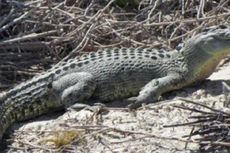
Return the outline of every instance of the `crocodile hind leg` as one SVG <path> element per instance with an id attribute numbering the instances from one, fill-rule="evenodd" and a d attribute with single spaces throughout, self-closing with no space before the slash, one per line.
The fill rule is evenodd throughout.
<path id="1" fill-rule="evenodd" d="M 148 103 L 156 101 L 159 99 L 160 95 L 166 92 L 170 91 L 174 89 L 177 89 L 183 86 L 184 84 L 183 77 L 176 73 L 174 73 L 164 77 L 155 79 L 152 80 L 143 87 L 139 93 L 140 94 L 136 97 L 130 99 L 131 102 L 134 102 L 129 105 L 129 109 L 134 109 L 141 106 L 143 102 L 144 103 Z"/>
<path id="2" fill-rule="evenodd" d="M 78 102 L 83 102 L 89 99 L 92 95 L 96 87 L 95 80 L 94 82 L 94 78 L 90 73 L 84 72 L 78 72 L 74 73 L 71 73 L 59 78 L 52 83 L 52 92 L 57 100 L 61 100 L 59 101 L 67 108 L 73 105 Z"/>

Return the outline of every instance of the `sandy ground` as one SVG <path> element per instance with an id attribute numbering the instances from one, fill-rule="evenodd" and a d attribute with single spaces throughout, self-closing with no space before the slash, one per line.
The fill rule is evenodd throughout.
<path id="1" fill-rule="evenodd" d="M 194 143 L 188 143 L 182 142 L 188 138 L 183 138 L 183 136 L 188 135 L 191 131 L 192 127 L 187 126 L 172 128 L 165 128 L 162 126 L 187 122 L 191 121 L 188 116 L 196 114 L 194 112 L 183 110 L 173 107 L 174 105 L 198 107 L 176 99 L 179 97 L 189 98 L 200 103 L 217 108 L 223 108 L 224 98 L 222 91 L 222 81 L 226 80 L 226 83 L 230 84 L 229 78 L 230 76 L 230 62 L 220 67 L 209 79 L 212 81 L 204 81 L 203 83 L 169 93 L 163 96 L 163 101 L 154 104 L 150 104 L 137 110 L 136 112 L 129 112 L 123 107 L 114 107 L 115 103 L 108 104 L 109 106 L 103 109 L 99 109 L 103 107 L 91 107 L 91 109 L 73 110 L 71 109 L 64 113 L 56 113 L 42 116 L 31 121 L 21 123 L 14 126 L 15 131 L 11 132 L 10 136 L 8 139 L 8 149 L 3 152 L 86 152 L 95 153 L 99 152 L 108 153 L 116 152 L 143 153 L 162 152 L 166 153 L 173 152 L 178 153 L 183 152 L 199 152 L 199 146 Z"/>

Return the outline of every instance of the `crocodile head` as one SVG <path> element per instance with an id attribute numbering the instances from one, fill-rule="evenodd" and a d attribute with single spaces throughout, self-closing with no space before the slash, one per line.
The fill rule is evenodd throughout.
<path id="1" fill-rule="evenodd" d="M 219 25 L 221 26 L 214 26 L 204 30 L 205 31 L 192 38 L 193 44 L 193 45 L 211 55 L 213 55 L 217 58 L 222 58 L 229 54 L 230 54 L 230 27 L 223 25 Z"/>
<path id="2" fill-rule="evenodd" d="M 217 26 L 211 27 L 207 29 L 193 37 L 187 40 L 188 41 L 184 43 L 184 45 L 180 51 L 182 55 L 183 55 L 187 62 L 187 66 L 189 70 L 191 78 L 191 79 L 196 81 L 198 80 L 202 80 L 206 78 L 212 74 L 219 63 L 225 57 L 230 54 L 230 28 L 226 26 L 220 25 L 222 26 Z"/>

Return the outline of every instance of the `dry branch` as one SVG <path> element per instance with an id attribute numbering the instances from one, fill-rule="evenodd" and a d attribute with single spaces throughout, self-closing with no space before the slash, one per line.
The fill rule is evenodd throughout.
<path id="1" fill-rule="evenodd" d="M 196 142 L 200 144 L 200 147 L 201 151 L 210 151 L 217 150 L 230 149 L 230 138 L 229 134 L 230 130 L 230 115 L 228 112 L 216 109 L 210 107 L 193 101 L 188 99 L 180 98 L 180 100 L 185 101 L 192 104 L 197 107 L 197 106 L 201 106 L 203 109 L 207 109 L 211 112 L 201 111 L 190 107 L 186 107 L 176 106 L 178 108 L 186 110 L 193 111 L 197 113 L 199 113 L 199 115 L 193 116 L 189 116 L 191 117 L 189 118 L 194 120 L 186 123 L 183 123 L 171 125 L 164 126 L 168 128 L 170 127 L 187 126 L 191 126 L 196 127 L 191 131 L 190 135 L 183 137 L 189 137 L 189 139 L 193 137 L 198 135 L 202 137 L 201 138 L 197 138 L 192 142 Z"/>

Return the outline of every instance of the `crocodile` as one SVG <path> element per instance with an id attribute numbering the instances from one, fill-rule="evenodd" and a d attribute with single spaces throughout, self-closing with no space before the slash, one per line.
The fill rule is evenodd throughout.
<path id="1" fill-rule="evenodd" d="M 213 27 L 198 34 L 186 41 L 180 50 L 166 51 L 149 48 L 110 48 L 84 54 L 83 55 L 58 64 L 49 70 L 37 76 L 26 82 L 22 83 L 0 95 L 0 142 L 5 132 L 13 123 L 32 118 L 59 108 L 67 108 L 77 103 L 86 102 L 92 100 L 98 100 L 101 102 L 106 102 L 125 99 L 132 101 L 129 107 L 134 108 L 139 106 L 143 103 L 148 103 L 158 101 L 160 96 L 164 93 L 190 85 L 198 81 L 203 80 L 212 74 L 220 61 L 230 53 L 230 28 L 222 25 Z"/>

